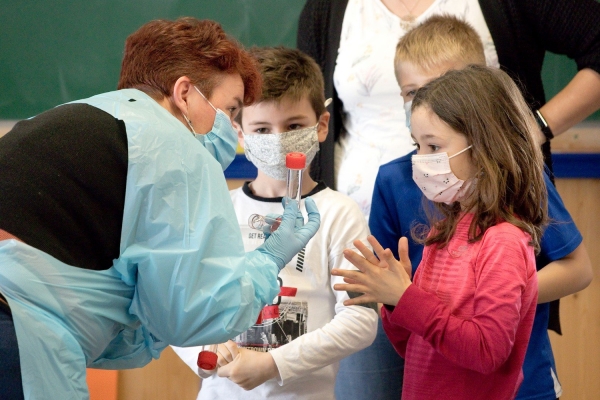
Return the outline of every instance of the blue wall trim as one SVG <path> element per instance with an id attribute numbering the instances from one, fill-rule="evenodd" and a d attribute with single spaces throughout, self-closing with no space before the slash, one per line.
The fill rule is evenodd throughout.
<path id="1" fill-rule="evenodd" d="M 600 154 L 596 153 L 554 153 L 552 156 L 554 174 L 556 178 L 600 178 Z"/>
<path id="2" fill-rule="evenodd" d="M 244 154 L 236 154 L 235 158 L 228 168 L 224 172 L 226 179 L 238 179 L 251 180 L 257 177 L 257 169 L 252 163 L 248 161 Z"/>
<path id="3" fill-rule="evenodd" d="M 600 154 L 596 153 L 553 153 L 553 163 L 554 173 L 556 178 L 600 178 Z M 225 172 L 226 179 L 243 179 L 250 180 L 255 178 L 257 173 L 256 167 L 246 159 L 243 154 L 238 154 L 232 163 Z"/>

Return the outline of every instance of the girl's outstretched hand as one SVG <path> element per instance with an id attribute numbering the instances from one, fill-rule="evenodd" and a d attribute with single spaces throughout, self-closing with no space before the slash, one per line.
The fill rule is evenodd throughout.
<path id="1" fill-rule="evenodd" d="M 363 256 L 349 249 L 344 250 L 344 257 L 360 270 L 358 271 L 339 269 L 332 269 L 332 275 L 344 277 L 345 284 L 334 284 L 334 289 L 340 291 L 348 291 L 364 293 L 363 295 L 345 301 L 344 305 L 354 305 L 371 302 L 376 302 L 395 306 L 408 287 L 411 283 L 410 275 L 411 265 L 408 255 L 408 240 L 403 236 L 399 241 L 399 252 L 400 260 L 396 260 L 392 252 L 388 249 L 384 249 L 372 235 L 367 238 L 375 252 L 375 254 L 357 239 L 354 244 Z"/>

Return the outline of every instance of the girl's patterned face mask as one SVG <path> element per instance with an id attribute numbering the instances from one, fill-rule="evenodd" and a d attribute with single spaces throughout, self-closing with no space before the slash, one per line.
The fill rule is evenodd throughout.
<path id="1" fill-rule="evenodd" d="M 449 159 L 462 154 L 473 146 L 469 146 L 450 157 L 446 152 L 426 155 L 413 155 L 411 159 L 413 172 L 413 179 L 428 199 L 435 202 L 442 202 L 450 204 L 461 199 L 467 191 L 473 180 L 464 181 L 455 176 L 450 167 Z"/>

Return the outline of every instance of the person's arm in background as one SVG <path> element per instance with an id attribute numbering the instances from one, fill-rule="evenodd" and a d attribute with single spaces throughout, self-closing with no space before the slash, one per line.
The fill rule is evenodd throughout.
<path id="1" fill-rule="evenodd" d="M 394 192 L 389 190 L 388 174 L 386 172 L 394 167 L 387 165 L 379 168 L 374 187 L 369 218 L 369 228 L 372 234 L 379 242 L 383 248 L 389 248 L 393 253 L 396 258 L 398 258 L 398 241 L 402 235 L 402 231 L 400 227 L 400 222 L 395 204 L 399 200 L 394 197 Z M 383 316 L 381 308 L 382 304 L 378 303 L 378 315 Z M 400 185 L 395 186 L 400 188 Z"/>
<path id="2" fill-rule="evenodd" d="M 539 109 L 548 124 L 554 136 L 558 136 L 589 116 L 600 108 L 600 74 L 590 68 L 586 68 L 579 71 L 571 81 L 558 93 L 543 106 Z M 600 17 L 598 23 L 600 25 Z"/>
<path id="3" fill-rule="evenodd" d="M 582 242 L 575 250 L 566 256 L 558 260 L 552 262 L 538 272 L 538 304 L 544 303 L 559 299 L 584 289 L 591 283 L 593 277 L 593 273 L 590 259 L 586 249 Z"/>
<path id="4" fill-rule="evenodd" d="M 544 179 L 548 190 L 548 212 L 550 221 L 541 239 L 541 251 L 537 262 L 548 263 L 538 271 L 538 304 L 546 303 L 577 292 L 587 287 L 593 278 L 593 272 L 589 256 L 582 241 L 582 237 L 560 197 L 556 189 L 545 173 Z"/>
<path id="5" fill-rule="evenodd" d="M 559 135 L 584 119 L 600 108 L 600 2 L 593 0 L 566 0 L 558 3 L 551 0 L 544 1 L 523 1 L 521 5 L 525 11 L 527 20 L 532 23 L 539 39 L 546 50 L 558 54 L 563 54 L 574 60 L 577 64 L 578 72 L 572 80 L 555 96 L 539 109 L 555 136 Z"/>

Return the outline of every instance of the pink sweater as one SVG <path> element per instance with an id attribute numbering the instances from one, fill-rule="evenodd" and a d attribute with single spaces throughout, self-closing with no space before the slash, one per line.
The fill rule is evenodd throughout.
<path id="1" fill-rule="evenodd" d="M 443 249 L 428 245 L 424 250 L 422 260 L 410 286 L 394 308 L 386 307 L 382 309 L 383 326 L 397 352 L 406 359 L 402 399 L 437 399 L 450 400 L 496 399 L 503 400 L 514 398 L 522 379 L 522 366 L 533 323 L 537 299 L 537 281 L 534 251 L 528 244 L 530 236 L 509 223 L 502 223 L 487 230 L 481 241 L 468 243 L 468 230 L 473 214 L 463 217 L 449 245 Z"/>

